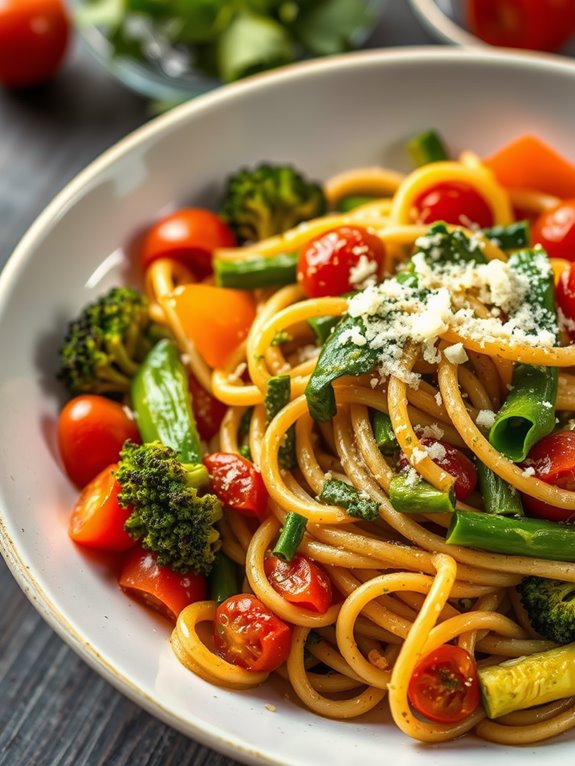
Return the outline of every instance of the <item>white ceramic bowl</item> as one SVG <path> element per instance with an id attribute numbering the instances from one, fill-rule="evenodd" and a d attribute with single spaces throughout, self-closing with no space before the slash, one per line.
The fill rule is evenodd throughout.
<path id="1" fill-rule="evenodd" d="M 76 495 L 59 468 L 53 443 L 60 392 L 53 382 L 56 348 L 69 318 L 106 286 L 127 278 L 128 270 L 119 249 L 133 233 L 162 210 L 186 202 L 214 204 L 226 175 L 240 165 L 264 160 L 289 161 L 320 178 L 353 166 L 379 163 L 408 167 L 403 147 L 407 137 L 430 126 L 439 129 L 454 152 L 468 146 L 483 154 L 526 130 L 538 133 L 561 151 L 574 156 L 575 67 L 559 59 L 444 49 L 402 50 L 342 57 L 299 66 L 216 91 L 153 121 L 111 149 L 73 181 L 35 222 L 0 277 L 0 506 L 2 551 L 17 580 L 45 619 L 88 663 L 125 694 L 163 720 L 200 741 L 249 763 L 346 766 L 354 762 L 379 763 L 382 759 L 403 766 L 478 766 L 485 757 L 510 766 L 539 763 L 543 757 L 547 766 L 562 766 L 573 757 L 574 735 L 535 747 L 516 749 L 491 746 L 468 737 L 440 748 L 421 747 L 374 714 L 358 722 L 332 722 L 312 715 L 271 685 L 243 694 L 211 687 L 184 669 L 170 652 L 168 625 L 125 597 L 116 586 L 114 577 L 101 561 L 78 550 L 65 533 L 69 511 Z"/>

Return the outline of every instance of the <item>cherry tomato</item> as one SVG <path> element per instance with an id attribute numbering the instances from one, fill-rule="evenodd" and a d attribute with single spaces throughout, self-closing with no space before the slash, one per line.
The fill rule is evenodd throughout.
<path id="1" fill-rule="evenodd" d="M 571 0 L 469 0 L 468 13 L 470 31 L 485 42 L 491 45 L 547 51 L 554 51 L 561 47 L 575 31 L 575 6 Z"/>
<path id="2" fill-rule="evenodd" d="M 367 276 L 373 276 L 379 281 L 382 274 L 384 262 L 384 247 L 378 237 L 362 227 L 346 225 L 323 233 L 311 239 L 300 252 L 297 269 L 297 279 L 308 297 L 335 296 L 354 290 L 365 279 L 353 280 L 355 266 L 361 269 L 364 262 L 368 268 Z"/>
<path id="3" fill-rule="evenodd" d="M 128 409 L 116 402 L 99 395 L 81 395 L 69 401 L 60 412 L 58 423 L 58 438 L 60 454 L 67 474 L 73 483 L 80 488 L 84 487 L 98 474 L 110 464 L 118 461 L 121 448 L 127 439 L 140 443 L 139 431 Z"/>
<path id="4" fill-rule="evenodd" d="M 472 656 L 463 648 L 447 644 L 439 647 L 421 659 L 414 669 L 408 688 L 408 695 L 411 705 L 426 718 L 439 723 L 455 723 L 463 720 L 471 715 L 479 705 L 480 694 L 476 663 Z"/>
<path id="5" fill-rule="evenodd" d="M 201 438 L 207 441 L 211 439 L 219 430 L 222 421 L 229 407 L 211 395 L 199 382 L 194 376 L 190 374 L 188 381 L 190 391 L 192 398 L 192 406 L 198 429 Z"/>
<path id="6" fill-rule="evenodd" d="M 575 262 L 562 271 L 556 286 L 556 298 L 558 306 L 566 320 L 567 330 L 572 340 L 575 340 Z"/>
<path id="7" fill-rule="evenodd" d="M 128 553 L 120 573 L 118 581 L 119 585 L 129 596 L 133 597 L 159 612 L 171 620 L 175 622 L 180 611 L 190 604 L 207 598 L 207 582 L 204 576 L 191 573 L 187 574 L 177 573 L 167 567 L 158 565 L 155 554 L 139 547 Z"/>
<path id="8" fill-rule="evenodd" d="M 533 476 L 549 484 L 570 490 L 575 490 L 575 432 L 554 432 L 543 438 L 532 447 L 527 458 L 522 464 L 523 469 L 536 471 Z M 523 503 L 530 516 L 555 521 L 575 521 L 575 511 L 552 506 L 526 494 L 522 494 Z"/>
<path id="9" fill-rule="evenodd" d="M 235 453 L 217 452 L 206 456 L 203 461 L 210 475 L 210 489 L 221 500 L 223 504 L 248 516 L 263 520 L 267 515 L 268 494 L 259 470 L 249 460 Z"/>
<path id="10" fill-rule="evenodd" d="M 532 245 L 541 244 L 551 258 L 561 258 L 575 262 L 575 199 L 571 199 L 562 202 L 554 208 L 541 214 L 535 221 L 532 227 L 531 234 Z"/>
<path id="11" fill-rule="evenodd" d="M 211 211 L 198 208 L 182 208 L 171 213 L 152 225 L 145 235 L 142 245 L 141 257 L 143 270 L 147 268 L 154 260 L 166 257 L 175 259 L 186 265 L 201 280 L 212 273 L 212 253 L 217 248 L 234 247 L 236 243 L 232 231 L 220 217 Z"/>
<path id="12" fill-rule="evenodd" d="M 286 562 L 272 555 L 266 558 L 264 564 L 265 573 L 272 587 L 288 602 L 324 615 L 332 603 L 332 588 L 330 579 L 323 568 L 302 554 L 296 554 L 290 562 Z"/>
<path id="13" fill-rule="evenodd" d="M 225 365 L 231 355 L 248 334 L 256 314 L 256 306 L 253 294 L 246 291 L 224 288 L 203 284 L 188 284 L 175 291 L 173 298 L 173 306 L 184 331 L 189 338 L 193 341 L 201 355 L 210 366 L 219 368 Z"/>
<path id="14" fill-rule="evenodd" d="M 417 222 L 425 224 L 440 221 L 455 225 L 487 227 L 492 226 L 494 222 L 493 213 L 490 207 L 478 191 L 472 185 L 459 181 L 445 181 L 425 190 L 416 197 L 413 204 L 417 211 Z"/>
<path id="15" fill-rule="evenodd" d="M 227 599 L 217 607 L 214 625 L 214 640 L 216 652 L 226 661 L 250 671 L 261 672 L 271 672 L 287 660 L 291 646 L 291 628 L 254 596 L 250 594 L 238 594 Z"/>
<path id="16" fill-rule="evenodd" d="M 62 0 L 1 0 L 0 5 L 0 83 L 9 87 L 26 87 L 46 82 L 53 77 L 60 66 L 68 46 L 70 34 L 70 22 Z"/>
<path id="17" fill-rule="evenodd" d="M 121 489 L 113 475 L 118 465 L 114 464 L 107 467 L 84 488 L 76 502 L 71 515 L 69 526 L 70 537 L 76 542 L 85 546 L 108 551 L 124 551 L 134 547 L 136 541 L 124 530 L 124 525 L 131 513 L 131 509 L 122 507 L 119 502 L 118 495 Z"/>
<path id="18" fill-rule="evenodd" d="M 448 473 L 455 477 L 454 491 L 457 499 L 463 501 L 474 491 L 477 483 L 477 472 L 472 462 L 461 451 L 449 444 L 429 437 L 424 437 L 420 441 L 430 454 L 432 460 Z M 400 468 L 404 468 L 410 465 L 406 457 L 402 452 L 399 463 Z"/>

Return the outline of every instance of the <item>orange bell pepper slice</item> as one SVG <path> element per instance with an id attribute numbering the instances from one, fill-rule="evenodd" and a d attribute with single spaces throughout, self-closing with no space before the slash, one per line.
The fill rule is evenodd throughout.
<path id="1" fill-rule="evenodd" d="M 524 135 L 504 146 L 482 161 L 486 166 L 491 169 L 500 184 L 507 188 L 515 188 L 532 189 L 565 199 L 575 197 L 575 165 L 534 135 Z"/>
<path id="2" fill-rule="evenodd" d="M 172 305 L 186 335 L 192 340 L 200 354 L 210 367 L 221 368 L 226 364 L 230 356 L 247 336 L 256 314 L 256 307 L 254 297 L 248 292 L 202 284 L 189 284 L 180 288 L 174 293 Z"/>

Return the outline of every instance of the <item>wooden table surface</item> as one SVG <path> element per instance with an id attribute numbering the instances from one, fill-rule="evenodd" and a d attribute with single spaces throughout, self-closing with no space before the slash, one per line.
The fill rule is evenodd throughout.
<path id="1" fill-rule="evenodd" d="M 235 762 L 198 744 L 141 710 L 92 671 L 50 628 L 28 602 L 0 558 L 0 765 L 19 766 L 157 766 L 161 765 L 232 766 Z M 47 87 L 26 92 L 13 93 L 0 90 L 0 269 L 30 224 L 54 195 L 98 154 L 151 117 L 149 103 L 112 80 L 76 45 L 58 78 Z M 388 9 L 370 43 L 370 47 L 432 43 L 431 37 L 419 26 L 405 0 L 388 0 Z"/>

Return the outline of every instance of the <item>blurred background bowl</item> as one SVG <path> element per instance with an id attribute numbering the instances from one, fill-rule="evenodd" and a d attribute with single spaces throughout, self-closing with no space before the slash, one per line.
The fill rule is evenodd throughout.
<path id="1" fill-rule="evenodd" d="M 229 81 L 242 78 L 233 76 L 224 78 L 208 72 L 199 64 L 208 57 L 210 65 L 214 63 L 214 51 L 205 52 L 208 46 L 175 42 L 164 34 L 161 22 L 152 20 L 152 14 L 132 13 L 122 28 L 121 52 L 119 54 L 113 26 L 102 20 L 114 16 L 114 8 L 120 7 L 122 0 L 69 0 L 81 41 L 91 54 L 109 73 L 135 92 L 159 101 L 183 101 L 209 91 Z M 340 30 L 339 39 L 334 35 L 329 39 L 318 39 L 326 25 L 314 20 L 316 51 L 304 50 L 300 40 L 293 40 L 294 61 L 353 50 L 362 47 L 367 41 L 379 22 L 389 0 L 323 0 L 330 8 L 330 17 Z M 313 0 L 298 3 L 287 0 L 276 5 L 287 9 L 295 20 L 298 6 L 305 6 L 305 12 L 317 12 L 320 5 Z M 159 0 L 143 0 L 133 5 L 152 8 L 157 7 Z M 274 68 L 279 65 L 252 67 L 248 73 Z M 293 24 L 286 22 L 285 29 L 293 30 Z M 267 33 L 263 24 L 262 34 Z M 246 42 L 244 49 L 250 49 Z"/>
<path id="2" fill-rule="evenodd" d="M 474 5 L 476 14 L 484 19 L 485 29 L 499 28 L 498 44 L 508 47 L 550 51 L 575 56 L 575 0 L 569 0 L 491 0 L 410 0 L 412 8 L 424 26 L 440 41 L 462 46 L 484 46 L 490 44 L 490 40 L 481 39 L 478 30 L 472 28 L 470 7 Z M 520 34 L 525 44 L 515 45 L 513 39 L 516 30 L 512 30 L 522 24 L 526 26 Z M 533 34 L 533 28 L 539 28 L 540 34 Z M 566 14 L 570 17 L 567 21 L 560 14 Z M 551 30 L 553 24 L 557 29 Z M 549 33 L 551 37 L 545 37 Z"/>

